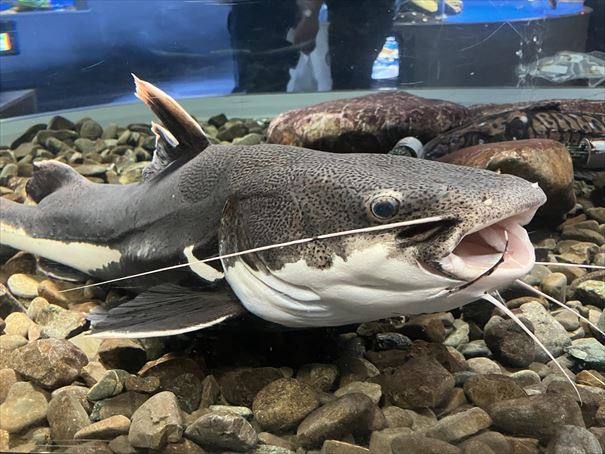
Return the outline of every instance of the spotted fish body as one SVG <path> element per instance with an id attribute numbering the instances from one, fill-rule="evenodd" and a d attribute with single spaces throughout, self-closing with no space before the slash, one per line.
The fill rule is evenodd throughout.
<path id="1" fill-rule="evenodd" d="M 537 103 L 533 105 L 510 105 L 511 109 L 505 111 L 506 106 L 481 108 L 481 113 L 471 122 L 440 135 L 427 143 L 424 148 L 425 156 L 430 159 L 435 159 L 459 149 L 485 143 L 541 138 L 554 140 L 567 145 L 578 145 L 583 138 L 600 138 L 605 137 L 605 103 L 587 101 L 588 110 L 579 110 L 583 106 L 576 102 L 568 107 L 562 102 L 553 102 Z"/>
<path id="2" fill-rule="evenodd" d="M 204 327 L 241 312 L 242 307 L 266 320 L 293 327 L 335 326 L 409 313 L 442 311 L 460 306 L 527 273 L 534 264 L 533 249 L 523 228 L 546 198 L 535 184 L 516 177 L 447 164 L 388 155 L 363 154 L 341 155 L 284 145 L 235 146 L 209 145 L 197 123 L 163 92 L 137 79 L 138 93 L 167 126 L 152 125 L 158 139 L 153 160 L 145 172 L 145 181 L 132 185 L 104 185 L 89 183 L 64 164 L 52 162 L 39 163 L 27 191 L 39 204 L 27 207 L 1 198 L 0 224 L 2 244 L 35 253 L 103 279 L 117 277 L 179 263 L 189 264 L 188 269 L 204 280 L 214 282 L 214 287 L 182 295 L 174 287 L 154 286 L 131 301 L 108 312 L 100 326 L 106 335 L 143 337 L 177 333 Z M 327 233 L 366 228 L 413 220 L 419 224 L 312 241 L 234 256 L 230 254 Z M 222 255 L 220 270 L 194 260 L 218 254 Z M 219 298 L 223 277 L 229 287 L 226 300 Z M 173 276 L 153 274 L 159 282 Z"/>

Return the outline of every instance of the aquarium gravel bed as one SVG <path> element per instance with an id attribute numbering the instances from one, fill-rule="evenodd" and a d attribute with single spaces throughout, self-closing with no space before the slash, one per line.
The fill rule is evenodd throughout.
<path id="1" fill-rule="evenodd" d="M 22 252 L 1 258 L 0 281 L 0 450 L 17 452 L 126 453 L 146 452 L 179 453 L 249 452 L 256 453 L 463 453 L 467 454 L 565 452 L 601 453 L 605 443 L 605 339 L 578 317 L 516 286 L 502 291 L 507 306 L 524 319 L 575 382 L 582 400 L 561 372 L 521 329 L 486 302 L 475 302 L 455 311 L 385 320 L 331 329 L 288 330 L 244 318 L 185 335 L 148 339 L 99 339 L 85 336 L 85 314 L 98 305 L 128 296 L 128 288 L 95 287 L 63 294 L 59 291 L 90 281 L 84 276 Z M 60 159 L 94 182 L 124 184 L 138 181 L 154 150 L 154 137 L 148 124 L 102 126 L 88 117 L 76 123 L 57 116 L 48 123 L 33 126 L 10 145 L 0 149 L 0 195 L 26 204 L 25 185 L 35 159 Z M 595 207 L 590 197 L 605 190 L 603 178 L 592 182 L 574 181 L 577 203 L 564 222 L 550 229 L 538 228 L 530 233 L 539 260 L 605 266 L 605 207 Z M 605 331 L 605 272 L 578 268 L 536 265 L 524 281 L 569 306 Z M 268 121 L 252 119 L 230 119 L 218 114 L 202 123 L 212 142 L 252 145 L 264 142 Z"/>

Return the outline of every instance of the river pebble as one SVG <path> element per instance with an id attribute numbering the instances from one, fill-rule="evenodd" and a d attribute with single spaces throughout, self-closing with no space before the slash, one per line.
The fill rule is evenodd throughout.
<path id="1" fill-rule="evenodd" d="M 605 346 L 594 338 L 589 338 L 585 339 L 579 339 L 572 341 L 572 345 L 564 350 L 570 355 L 583 363 L 588 367 L 594 368 L 601 371 L 605 371 Z"/>
<path id="2" fill-rule="evenodd" d="M 57 395 L 51 399 L 48 409 L 48 421 L 51 431 L 52 438 L 57 442 L 66 442 L 73 439 L 77 432 L 91 423 L 86 410 L 79 399 L 71 393 L 64 392 Z"/>
<path id="3" fill-rule="evenodd" d="M 469 401 L 481 408 L 486 409 L 494 403 L 512 399 L 523 398 L 526 394 L 513 378 L 498 374 L 496 375 L 479 375 L 472 377 L 465 381 L 464 386 L 464 392 Z"/>
<path id="4" fill-rule="evenodd" d="M 302 445 L 309 448 L 318 447 L 327 439 L 337 439 L 348 433 L 359 431 L 368 433 L 369 419 L 370 421 L 376 408 L 370 398 L 363 394 L 348 394 L 322 406 L 311 413 L 301 422 L 297 429 L 297 436 Z"/>
<path id="5" fill-rule="evenodd" d="M 188 427 L 185 433 L 186 437 L 199 444 L 205 449 L 222 450 L 229 450 L 241 452 L 245 452 L 250 450 L 257 444 L 258 440 L 257 432 L 254 429 L 243 417 L 231 413 L 219 412 L 210 412 L 200 417 Z"/>
<path id="6" fill-rule="evenodd" d="M 38 288 L 39 280 L 33 276 L 23 273 L 18 273 L 10 276 L 7 282 L 7 285 L 11 293 L 15 296 L 22 298 L 31 299 L 38 296 Z"/>
<path id="7" fill-rule="evenodd" d="M 226 400 L 233 405 L 251 406 L 256 395 L 260 390 L 270 383 L 283 377 L 283 374 L 276 368 L 265 367 L 263 368 L 249 368 L 237 369 L 226 372 L 219 380 L 221 391 Z"/>
<path id="8" fill-rule="evenodd" d="M 302 366 L 298 371 L 296 375 L 297 379 L 307 384 L 318 391 L 330 391 L 335 383 L 338 376 L 338 367 L 332 364 L 321 364 L 316 363 L 312 364 L 307 364 Z"/>
<path id="9" fill-rule="evenodd" d="M 534 341 L 511 319 L 504 319 L 498 316 L 493 316 L 486 324 L 484 330 L 484 339 L 487 346 L 494 356 L 506 365 L 514 367 L 526 367 L 534 361 L 536 354 L 536 349 Z M 527 320 L 531 330 L 533 331 L 533 325 L 525 318 L 520 320 Z"/>
<path id="10" fill-rule="evenodd" d="M 551 438 L 561 424 L 570 424 L 575 426 L 584 427 L 584 423 L 580 407 L 572 397 L 557 395 L 538 395 L 534 396 L 507 400 L 494 403 L 488 407 L 488 412 L 492 419 L 494 426 L 510 434 L 546 439 Z"/>
<path id="11" fill-rule="evenodd" d="M 46 418 L 48 407 L 48 403 L 43 393 L 35 389 L 30 383 L 24 382 L 15 382 L 9 389 L 4 401 L 0 406 L 0 428 L 10 433 L 17 433 L 43 422 Z"/>
<path id="12" fill-rule="evenodd" d="M 605 309 L 605 283 L 601 280 L 594 280 L 590 279 L 580 283 L 575 289 L 573 295 L 574 299 L 579 299 L 585 302 L 585 304 L 591 304 L 598 307 L 598 308 Z"/>
<path id="13" fill-rule="evenodd" d="M 68 341 L 55 339 L 40 339 L 17 349 L 12 352 L 11 361 L 14 369 L 25 378 L 46 389 L 54 389 L 72 383 L 79 375 L 83 367 L 88 363 L 88 359 L 84 353 Z"/>
<path id="14" fill-rule="evenodd" d="M 315 391 L 308 385 L 298 380 L 294 379 L 283 378 L 272 382 L 259 391 L 256 395 L 252 406 L 252 410 L 258 422 L 264 430 L 279 432 L 295 426 L 320 405 Z"/>
<path id="15" fill-rule="evenodd" d="M 557 430 L 546 448 L 546 454 L 566 454 L 570 453 L 595 454 L 600 454 L 603 452 L 598 440 L 591 432 L 584 428 L 571 425 L 563 425 Z"/>
<path id="16" fill-rule="evenodd" d="M 128 436 L 129 441 L 132 446 L 137 448 L 160 449 L 170 442 L 178 442 L 182 438 L 184 427 L 184 423 L 179 408 L 176 396 L 170 392 L 166 391 L 155 395 L 150 398 L 137 409 L 132 416 Z"/>
<path id="17" fill-rule="evenodd" d="M 570 345 L 571 342 L 564 327 L 539 303 L 533 302 L 524 304 L 520 308 L 523 314 L 532 324 L 536 336 L 553 356 L 558 357 L 564 352 L 564 348 Z M 537 361 L 544 362 L 551 360 L 545 352 L 538 348 L 535 351 Z"/>

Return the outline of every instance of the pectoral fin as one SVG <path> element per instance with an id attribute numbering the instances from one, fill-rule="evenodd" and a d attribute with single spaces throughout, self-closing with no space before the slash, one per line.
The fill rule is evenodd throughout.
<path id="1" fill-rule="evenodd" d="M 91 334 L 96 337 L 109 338 L 138 338 L 168 336 L 199 330 L 220 323 L 229 318 L 243 314 L 245 310 L 233 293 L 227 287 L 208 289 L 188 288 L 173 284 L 163 284 L 152 288 L 140 294 L 132 300 L 107 310 L 96 310 L 90 313 L 87 317 L 91 323 L 92 330 Z"/>

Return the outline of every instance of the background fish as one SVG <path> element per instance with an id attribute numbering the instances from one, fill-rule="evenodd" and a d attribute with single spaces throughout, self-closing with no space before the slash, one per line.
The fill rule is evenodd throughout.
<path id="1" fill-rule="evenodd" d="M 497 106 L 493 108 L 491 113 L 475 117 L 471 122 L 442 134 L 427 143 L 424 148 L 425 158 L 434 159 L 459 149 L 484 143 L 499 142 L 524 139 L 544 138 L 558 141 L 564 144 L 577 145 L 584 138 L 592 138 L 605 137 L 605 111 L 595 112 L 591 109 L 588 113 L 581 110 L 573 111 L 561 106 L 559 102 L 543 102 L 526 105 L 515 106 L 510 110 L 503 110 Z"/>
<path id="2" fill-rule="evenodd" d="M 574 80 L 586 80 L 589 87 L 595 87 L 605 82 L 605 53 L 597 51 L 586 53 L 582 52 L 562 51 L 550 56 L 544 57 L 528 64 L 519 64 L 515 69 L 518 78 L 521 83 L 532 83 L 534 78 L 546 80 L 552 83 L 559 84 L 565 83 Z"/>
<path id="3" fill-rule="evenodd" d="M 217 287 L 191 290 L 163 282 L 175 277 L 161 273 L 152 275 L 163 284 L 153 287 L 130 302 L 97 317 L 96 326 L 108 336 L 154 336 L 200 329 L 242 312 L 242 307 L 266 320 L 288 326 L 335 326 L 409 313 L 442 311 L 463 305 L 494 289 L 508 284 L 532 269 L 535 254 L 523 226 L 546 200 L 543 192 L 534 184 L 516 177 L 436 162 L 386 155 L 359 154 L 339 155 L 283 145 L 235 146 L 209 145 L 199 125 L 173 99 L 151 85 L 137 79 L 137 94 L 162 120 L 166 128 L 153 124 L 158 143 L 152 163 L 144 170 L 145 182 L 131 185 L 100 185 L 89 182 L 64 165 L 50 160 L 39 164 L 26 189 L 38 206 L 26 206 L 1 199 L 0 223 L 2 244 L 32 252 L 105 280 L 185 262 L 190 272 Z M 418 224 L 312 240 L 326 233 L 372 228 L 412 220 Z M 220 253 L 222 270 L 196 260 Z M 311 240 L 276 248 L 268 246 L 306 238 Z M 242 305 L 221 284 L 223 276 Z M 249 254 L 229 255 L 253 249 Z"/>

